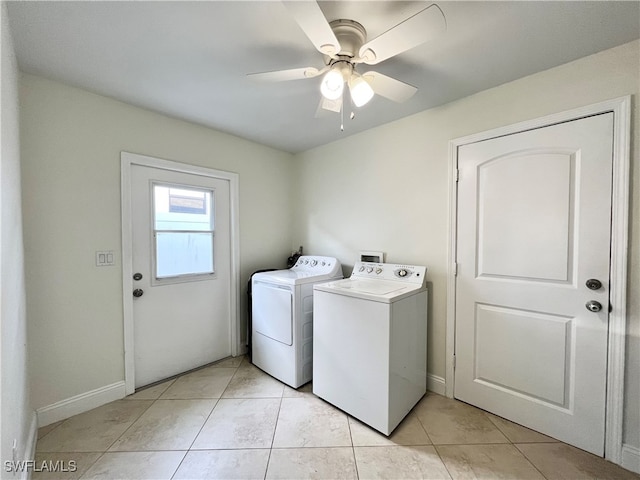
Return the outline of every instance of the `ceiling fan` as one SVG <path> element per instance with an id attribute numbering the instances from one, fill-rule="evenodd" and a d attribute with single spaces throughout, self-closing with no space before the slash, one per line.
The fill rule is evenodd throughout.
<path id="1" fill-rule="evenodd" d="M 249 74 L 249 78 L 261 81 L 282 81 L 313 78 L 323 75 L 320 86 L 321 96 L 320 108 L 336 112 L 342 112 L 343 96 L 346 84 L 352 103 L 358 107 L 365 105 L 376 94 L 397 102 L 403 102 L 410 98 L 418 89 L 413 86 L 375 71 L 360 73 L 356 70 L 359 64 L 375 65 L 389 58 L 411 49 L 437 36 L 447 30 L 444 14 L 438 5 L 432 4 L 373 39 L 369 40 L 365 28 L 359 23 L 353 20 L 341 19 L 328 22 L 316 1 L 293 1 L 282 2 L 318 51 L 324 55 L 324 68 L 307 67 Z"/>

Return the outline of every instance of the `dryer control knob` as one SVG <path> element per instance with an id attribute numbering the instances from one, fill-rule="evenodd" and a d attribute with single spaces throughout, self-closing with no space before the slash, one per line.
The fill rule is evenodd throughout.
<path id="1" fill-rule="evenodd" d="M 403 277 L 407 276 L 408 273 L 407 270 L 403 269 L 400 269 L 398 272 L 398 276 Z"/>
<path id="2" fill-rule="evenodd" d="M 376 267 L 376 274 L 378 274 L 382 273 L 383 269 L 382 271 L 382 268 L 378 267 L 377 269 Z"/>
<path id="3" fill-rule="evenodd" d="M 312 267 L 317 265 L 318 261 L 317 263 L 317 259 L 316 261 L 315 259 L 311 261 L 311 265 Z"/>
<path id="4" fill-rule="evenodd" d="M 359 269 L 359 272 L 363 272 L 365 269 L 364 265 L 363 267 L 362 265 Z"/>
<path id="5" fill-rule="evenodd" d="M 373 270 L 373 268 L 372 267 L 368 267 L 367 269 L 367 273 L 371 273 Z"/>

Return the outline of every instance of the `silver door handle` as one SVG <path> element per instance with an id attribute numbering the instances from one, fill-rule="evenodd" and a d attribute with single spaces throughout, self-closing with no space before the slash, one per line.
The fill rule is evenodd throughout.
<path id="1" fill-rule="evenodd" d="M 602 309 L 602 305 L 599 301 L 591 300 L 586 303 L 586 307 L 589 311 L 594 312 L 600 312 Z"/>

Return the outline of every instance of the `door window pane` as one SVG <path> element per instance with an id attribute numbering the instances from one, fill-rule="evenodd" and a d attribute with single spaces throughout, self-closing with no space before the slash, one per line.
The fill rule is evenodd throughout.
<path id="1" fill-rule="evenodd" d="M 212 211 L 212 202 L 213 196 L 211 191 L 180 188 L 155 184 L 154 189 L 155 230 L 187 231 L 214 231 Z"/>
<path id="2" fill-rule="evenodd" d="M 214 244 L 213 191 L 179 186 L 155 184 L 153 189 L 154 221 L 155 273 L 156 279 L 193 275 L 214 274 Z"/>
<path id="3" fill-rule="evenodd" d="M 156 233 L 156 277 L 159 278 L 183 275 L 213 273 L 213 234 L 206 232 L 173 232 L 161 231 Z"/>

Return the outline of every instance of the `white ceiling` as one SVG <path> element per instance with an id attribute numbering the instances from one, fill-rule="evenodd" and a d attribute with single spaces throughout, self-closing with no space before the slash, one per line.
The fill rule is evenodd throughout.
<path id="1" fill-rule="evenodd" d="M 323 67 L 323 59 L 279 1 L 122 1 L 116 2 L 10 1 L 7 6 L 20 70 L 56 80 L 158 112 L 250 139 L 289 152 L 299 152 L 422 111 L 545 69 L 640 38 L 640 1 L 497 2 L 493 1 L 438 1 L 448 23 L 446 35 L 377 65 L 375 70 L 420 88 L 417 95 L 399 105 L 379 96 L 357 111 L 355 120 L 345 119 L 345 131 L 340 132 L 340 114 L 325 112 L 316 119 L 320 77 L 274 84 L 247 80 L 246 73 L 310 66 Z M 347 1 L 319 2 L 328 21 L 340 18 L 354 19 L 365 26 L 370 40 L 433 2 L 415 1 Z"/>

